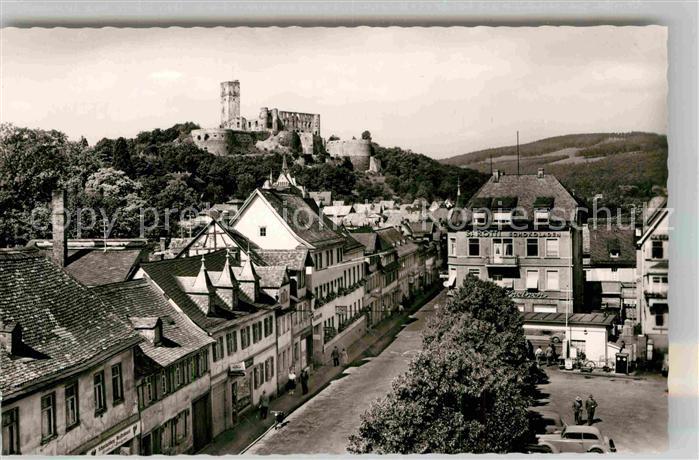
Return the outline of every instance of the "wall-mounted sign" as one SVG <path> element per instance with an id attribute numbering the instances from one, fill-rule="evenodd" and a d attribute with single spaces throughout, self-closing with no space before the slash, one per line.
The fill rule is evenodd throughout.
<path id="1" fill-rule="evenodd" d="M 664 234 L 654 234 L 650 236 L 651 241 L 652 240 L 669 240 L 668 235 Z"/>
<path id="2" fill-rule="evenodd" d="M 123 429 L 97 446 L 89 451 L 90 455 L 105 455 L 115 450 L 122 445 L 132 439 L 137 435 L 140 434 L 140 422 L 135 422 L 135 423 Z"/>
<path id="3" fill-rule="evenodd" d="M 548 294 L 543 292 L 521 291 L 513 291 L 515 290 L 509 292 L 509 298 L 534 299 L 541 299 L 548 298 Z"/>
<path id="4" fill-rule="evenodd" d="M 480 237 L 484 238 L 501 237 L 524 238 L 560 238 L 563 234 L 560 232 L 550 232 L 524 231 L 520 232 L 512 231 L 490 230 L 470 230 L 464 232 L 466 237 Z"/>
<path id="5" fill-rule="evenodd" d="M 243 364 L 244 368 L 244 369 L 253 367 L 254 361 L 254 357 L 253 357 L 246 359 Z"/>

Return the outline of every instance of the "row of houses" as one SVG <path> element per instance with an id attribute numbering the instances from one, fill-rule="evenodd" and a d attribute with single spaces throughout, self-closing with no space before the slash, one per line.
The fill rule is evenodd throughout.
<path id="1" fill-rule="evenodd" d="M 244 414 L 257 406 L 263 393 L 273 396 L 284 387 L 290 368 L 296 372 L 329 362 L 332 350 L 350 347 L 373 326 L 398 310 L 403 303 L 439 281 L 440 252 L 438 242 L 426 237 L 417 241 L 395 228 L 349 230 L 328 220 L 286 169 L 273 181 L 254 191 L 240 207 L 236 219 L 225 223 L 212 218 L 173 254 L 169 247 L 153 248 L 144 240 L 66 240 L 65 235 L 65 197 L 58 191 L 53 198 L 53 240 L 33 241 L 25 249 L 0 251 L 0 345 L 3 454 L 176 454 L 198 452 L 219 434 L 235 428 Z"/>
<path id="2" fill-rule="evenodd" d="M 604 217 L 590 216 L 574 196 L 553 176 L 540 169 L 536 175 L 506 175 L 496 170 L 464 207 L 450 216 L 448 236 L 448 277 L 445 286 L 457 288 L 468 274 L 491 281 L 509 290 L 510 295 L 524 316 L 528 337 L 543 344 L 553 339 L 567 350 L 569 345 L 577 353 L 585 353 L 588 359 L 607 365 L 622 347 L 645 360 L 658 360 L 667 352 L 668 308 L 667 297 L 668 275 L 668 216 L 665 197 L 654 198 L 643 211 L 640 225 Z"/>

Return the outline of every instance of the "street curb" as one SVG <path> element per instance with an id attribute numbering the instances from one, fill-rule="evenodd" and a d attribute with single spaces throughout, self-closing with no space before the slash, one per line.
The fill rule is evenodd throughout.
<path id="1" fill-rule="evenodd" d="M 605 378 L 616 379 L 639 380 L 646 380 L 646 377 L 642 377 L 622 374 L 615 374 L 611 373 L 607 374 L 595 374 L 594 372 L 590 373 L 582 373 L 575 371 L 559 371 L 565 375 L 574 375 L 582 377 L 588 377 Z"/>

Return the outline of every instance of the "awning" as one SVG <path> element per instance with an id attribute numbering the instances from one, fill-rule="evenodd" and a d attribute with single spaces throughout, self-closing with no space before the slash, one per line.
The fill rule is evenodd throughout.
<path id="1" fill-rule="evenodd" d="M 456 276 L 457 276 L 456 272 L 451 272 L 447 281 L 443 283 L 444 287 L 445 287 L 449 288 L 454 287 L 456 280 Z"/>

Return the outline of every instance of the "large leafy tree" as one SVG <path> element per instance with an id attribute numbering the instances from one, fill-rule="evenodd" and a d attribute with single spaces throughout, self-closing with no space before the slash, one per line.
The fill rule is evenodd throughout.
<path id="1" fill-rule="evenodd" d="M 533 386 L 530 382 L 524 337 L 517 309 L 503 290 L 493 284 L 469 277 L 454 299 L 434 315 L 424 335 L 422 351 L 412 361 L 407 372 L 394 381 L 392 390 L 385 398 L 374 403 L 364 415 L 358 431 L 350 437 L 349 450 L 355 453 L 439 453 L 452 454 L 520 451 L 528 438 L 527 408 L 530 404 Z"/>

